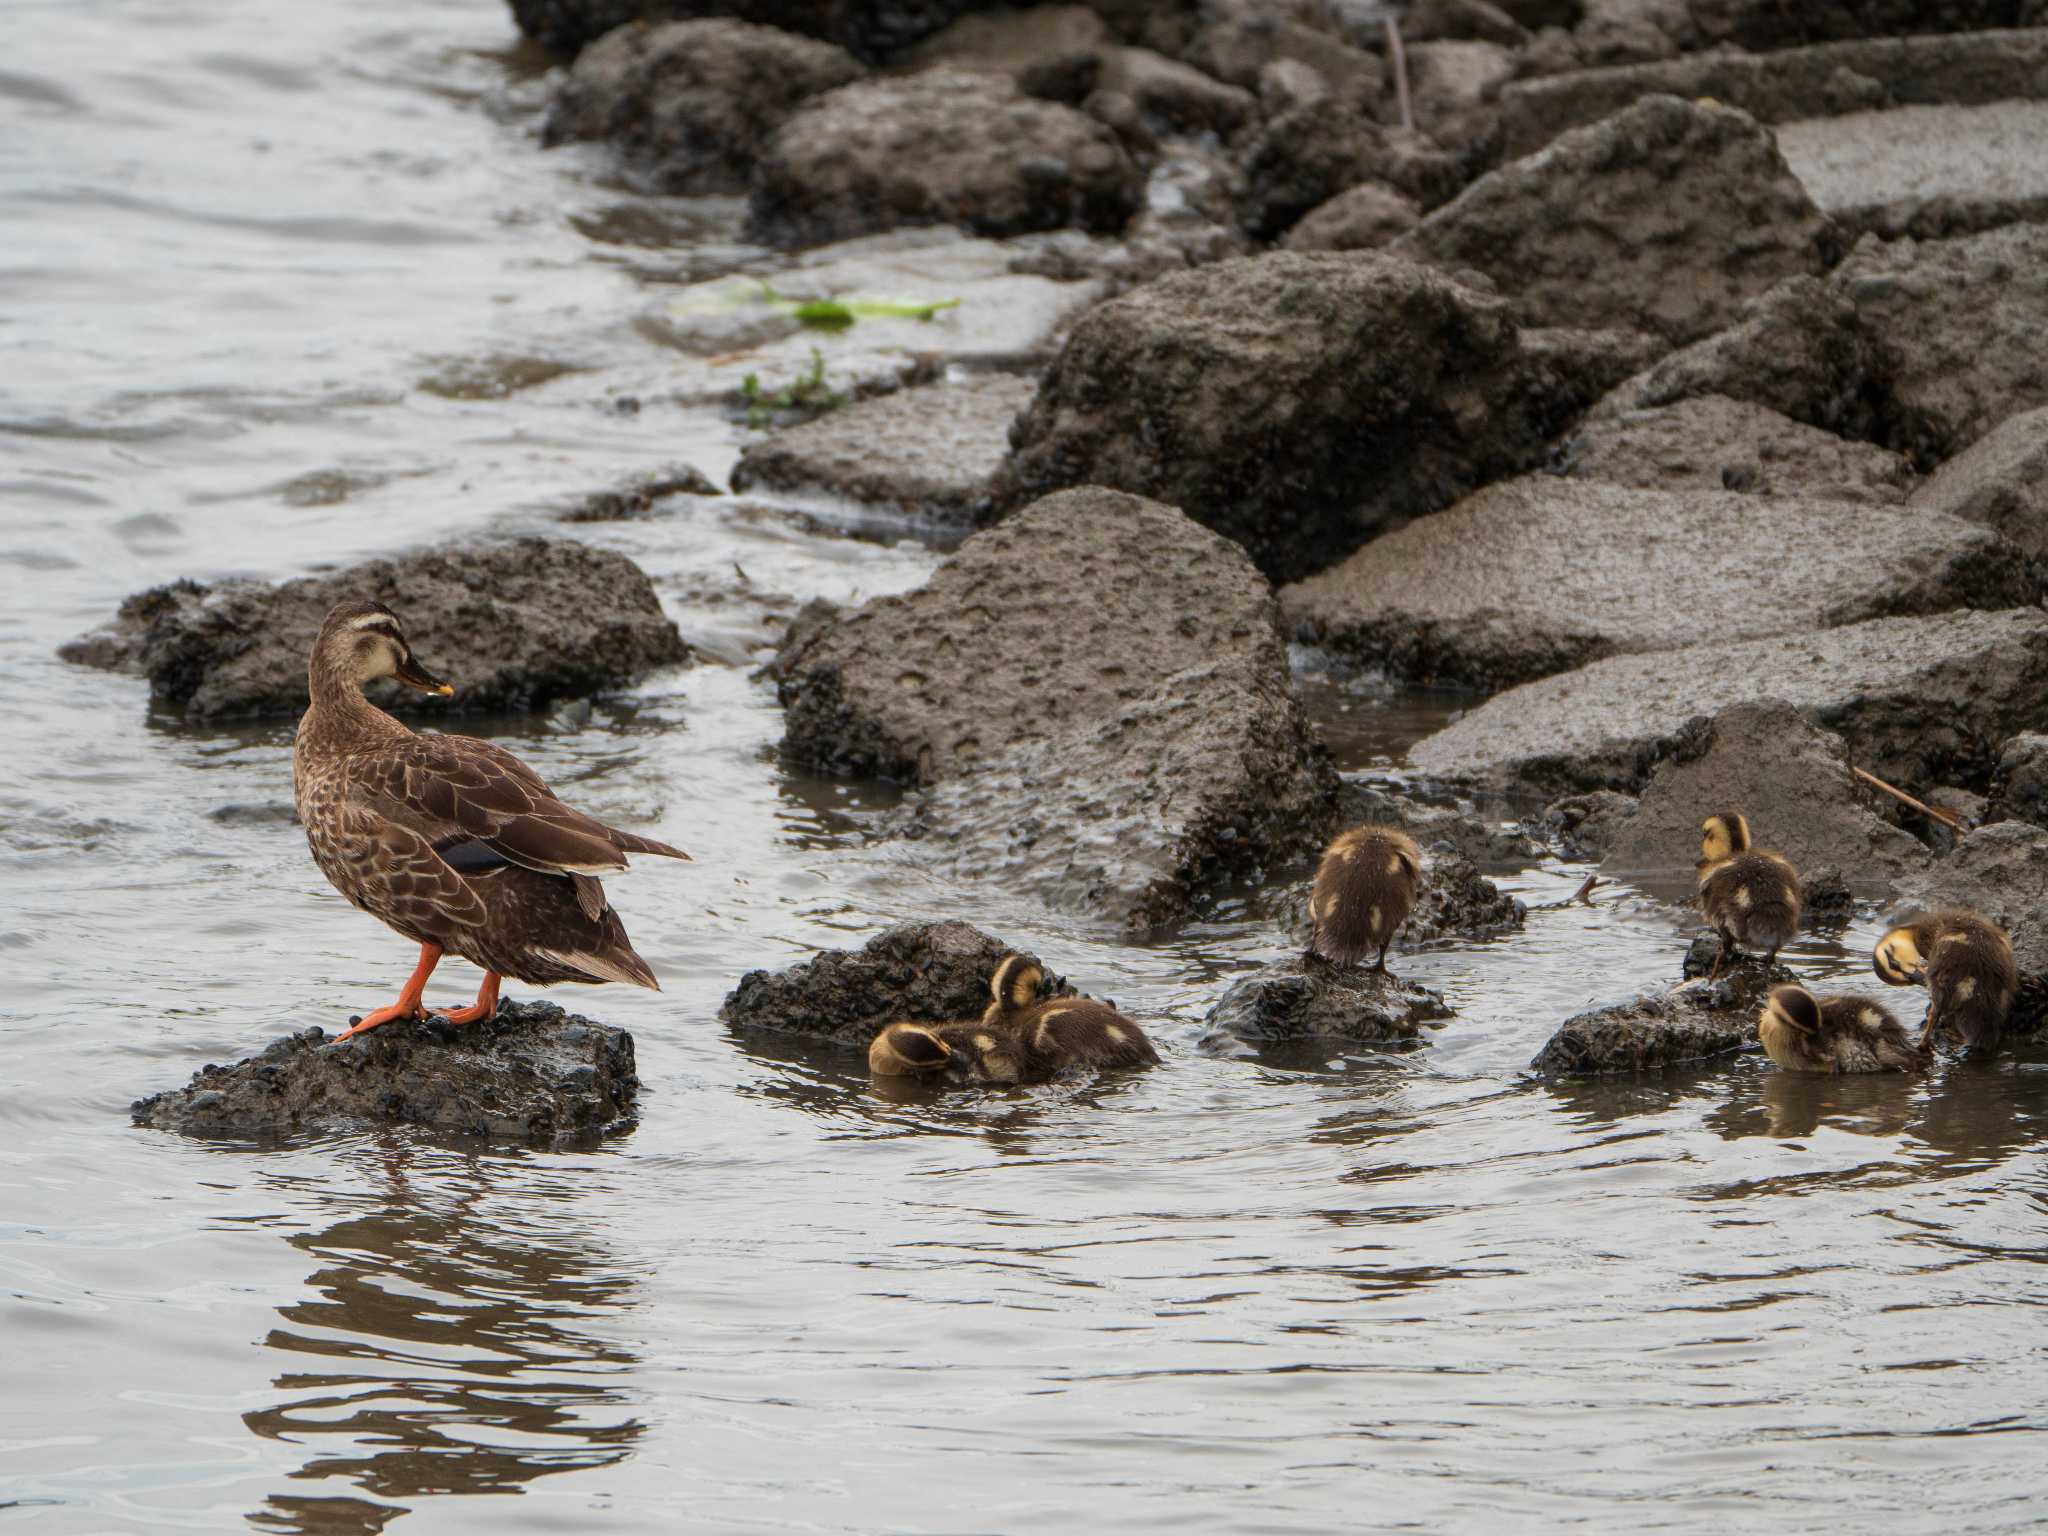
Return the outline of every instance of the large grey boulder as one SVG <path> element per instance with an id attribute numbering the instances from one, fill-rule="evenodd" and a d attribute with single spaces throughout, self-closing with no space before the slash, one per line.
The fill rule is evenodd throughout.
<path id="1" fill-rule="evenodd" d="M 1947 857 L 1916 876 L 1900 882 L 1894 916 L 1950 905 L 1973 907 L 2004 927 L 2014 943 L 2015 958 L 2022 973 L 2048 971 L 2048 831 L 2025 821 L 2003 821 L 1977 829 L 1961 840 Z"/>
<path id="2" fill-rule="evenodd" d="M 370 685 L 371 699 L 392 712 L 421 717 L 537 708 L 551 701 L 630 685 L 657 669 L 687 663 L 690 654 L 674 624 L 664 616 L 649 578 L 626 557 L 572 541 L 529 537 L 495 544 L 443 546 L 275 585 L 243 579 L 208 586 L 188 579 L 126 599 L 111 629 L 70 642 L 59 651 L 67 661 L 146 675 L 153 707 L 194 721 L 299 714 L 308 704 L 307 657 L 326 611 L 343 598 L 374 598 L 398 612 L 420 660 L 456 688 L 452 699 L 431 698 L 386 681 Z"/>
<path id="3" fill-rule="evenodd" d="M 834 42 L 870 64 L 919 41 L 977 4 L 979 0 L 510 0 L 513 16 L 522 31 L 556 54 L 571 56 L 620 26 L 636 21 L 659 22 L 723 16 Z"/>
<path id="4" fill-rule="evenodd" d="M 1849 235 L 1934 238 L 1965 234 L 2019 221 L 2040 222 L 2048 213 L 2048 100 L 1997 101 L 1975 106 L 1938 105 L 1905 107 L 1783 124 L 1777 131 L 1778 147 L 1821 211 Z M 2048 83 L 2048 57 L 2034 66 Z"/>
<path id="5" fill-rule="evenodd" d="M 805 98 L 858 79 L 866 70 L 840 47 L 774 29 L 727 19 L 621 26 L 584 51 L 558 89 L 543 131 L 547 144 L 596 139 L 611 142 L 662 191 L 681 195 L 745 192 L 757 150 Z"/>
<path id="6" fill-rule="evenodd" d="M 1856 882 L 1893 878 L 1925 868 L 1932 860 L 1927 846 L 1877 814 L 1878 793 L 1853 777 L 1843 739 L 1814 725 L 1802 712 L 1774 699 L 1735 705 L 1689 729 L 1655 768 L 1634 810 L 1608 835 L 1601 871 L 1622 877 L 1663 876 L 1692 870 L 1699 855 L 1701 823 L 1706 815 L 1730 809 L 1744 813 L 1758 842 L 1785 855 L 1807 877 L 1833 870 Z"/>
<path id="7" fill-rule="evenodd" d="M 2013 545 L 1987 529 L 1932 514 L 1822 500 L 1747 497 L 1723 490 L 1647 491 L 1536 474 L 1487 487 L 1455 506 L 1376 539 L 1342 563 L 1283 590 L 1282 610 L 1301 636 L 1405 680 L 1496 689 L 1621 653 L 1675 650 L 1698 643 L 1704 615 L 1722 642 L 1779 634 L 1800 634 L 1886 615 L 1935 612 L 1965 606 L 2016 608 L 2040 596 L 2041 577 Z"/>
<path id="8" fill-rule="evenodd" d="M 992 74 L 939 70 L 915 75 L 872 79 L 813 97 L 788 118 L 758 156 L 750 197 L 750 219 L 756 236 L 779 245 L 809 246 L 906 225 L 951 224 L 981 235 L 999 236 L 1070 227 L 1116 234 L 1141 205 L 1142 174 L 1111 131 L 1076 109 L 1023 95 L 1008 79 Z"/>
<path id="9" fill-rule="evenodd" d="M 1912 507 L 1992 527 L 2033 558 L 2048 559 L 2048 406 L 2009 416 L 1958 455 L 1939 466 L 1909 499 Z"/>
<path id="10" fill-rule="evenodd" d="M 1453 272 L 1480 271 L 1512 299 L 1524 324 L 1646 330 L 1675 343 L 1688 342 L 1729 325 L 1747 302 L 1790 276 L 1821 274 L 1828 259 L 1828 224 L 1782 159 L 1770 133 L 1745 114 L 1720 106 L 1655 95 L 1482 177 L 1389 249 Z"/>
<path id="11" fill-rule="evenodd" d="M 1383 255 L 1276 252 L 1166 276 L 1081 316 L 1012 436 L 1016 449 L 994 483 L 998 508 L 1016 507 L 1069 484 L 1102 484 L 1157 498 L 1237 541 L 1276 580 L 1297 577 L 1335 561 L 1388 524 L 1445 506 L 1472 487 L 1538 462 L 1545 439 L 1607 375 L 1593 353 L 1529 349 L 1501 303 L 1419 265 Z"/>
<path id="12" fill-rule="evenodd" d="M 1986 779 L 2001 743 L 2048 709 L 2048 613 L 2021 610 L 1878 619 L 1804 636 L 1704 644 L 1683 650 L 1615 657 L 1503 692 L 1413 747 L 1409 763 L 1423 777 L 1525 787 L 1556 795 L 1594 788 L 1636 789 L 1691 718 L 1751 700 L 1778 697 L 1843 737 L 1857 764 L 1900 786 Z"/>
<path id="13" fill-rule="evenodd" d="M 1835 0 L 1819 5 L 1789 4 L 1784 0 L 1685 0 L 1688 16 L 1703 45 L 1724 43 L 1759 51 L 1846 39 L 2020 27 L 2040 18 L 2035 0 Z"/>

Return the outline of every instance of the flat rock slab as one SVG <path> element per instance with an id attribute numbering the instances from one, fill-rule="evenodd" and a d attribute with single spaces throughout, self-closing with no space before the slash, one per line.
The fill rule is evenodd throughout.
<path id="1" fill-rule="evenodd" d="M 1625 877 L 1691 874 L 1699 855 L 1701 822 L 1708 814 L 1731 809 L 1744 813 L 1758 842 L 1785 855 L 1805 877 L 1832 870 L 1852 879 L 1895 878 L 1927 867 L 1933 856 L 1920 840 L 1882 819 L 1874 809 L 1878 794 L 1853 777 L 1842 738 L 1818 728 L 1799 711 L 1777 700 L 1737 704 L 1686 729 L 1668 757 L 1659 762 L 1632 813 L 1609 834 L 1601 872 Z"/>
<path id="2" fill-rule="evenodd" d="M 1756 1019 L 1771 989 L 1799 979 L 1783 965 L 1769 967 L 1747 956 L 1712 984 L 1706 982 L 1698 961 L 1711 957 L 1712 939 L 1705 935 L 1688 953 L 1686 970 L 1693 979 L 1671 989 L 1648 992 L 1625 1002 L 1589 1010 L 1565 1021 L 1531 1061 L 1531 1070 L 1539 1074 L 1572 1076 L 1651 1071 L 1696 1062 L 1757 1047 Z"/>
<path id="3" fill-rule="evenodd" d="M 1440 994 L 1392 976 L 1336 967 L 1320 959 L 1276 961 L 1231 985 L 1206 1017 L 1202 1047 L 1211 1051 L 1237 1045 L 1312 1043 L 1411 1046 L 1423 1043 L 1425 1030 L 1453 1016 Z"/>
<path id="4" fill-rule="evenodd" d="M 392 1124 L 552 1148 L 585 1145 L 630 1126 L 638 1087 L 632 1035 L 538 1001 L 504 1003 L 489 1023 L 455 1027 L 440 1019 L 391 1023 L 346 1043 L 331 1043 L 319 1027 L 281 1038 L 260 1053 L 230 1067 L 206 1065 L 185 1088 L 152 1095 L 131 1107 L 136 1124 L 203 1137 L 263 1140 Z"/>
<path id="5" fill-rule="evenodd" d="M 1578 670 L 1519 686 L 1488 701 L 1411 749 L 1410 764 L 1422 776 L 1563 794 L 1602 787 L 1633 792 L 1691 719 L 1746 701 L 1777 697 L 1843 737 L 1858 764 L 1898 785 L 1987 779 L 2001 743 L 2048 709 L 2048 614 L 2029 609 L 1873 620 L 1808 636 L 1703 645 L 1677 651 L 1608 658 Z"/>
<path id="6" fill-rule="evenodd" d="M 1650 491 L 1539 474 L 1487 487 L 1452 508 L 1384 535 L 1341 564 L 1282 591 L 1282 609 L 1300 636 L 1408 681 L 1495 689 L 1580 666 L 1607 655 L 1680 649 L 1696 643 L 1705 624 L 1723 641 L 1811 631 L 1889 614 L 1935 612 L 1963 606 L 2016 607 L 2037 599 L 2041 581 L 2012 544 L 1983 527 L 1932 514 L 1822 500 L 1751 497 L 1721 490 Z"/>
<path id="7" fill-rule="evenodd" d="M 1788 123 L 1776 130 L 1780 151 L 1817 206 L 1848 233 L 1928 238 L 1967 233 L 2017 221 L 2040 221 L 2048 212 L 2048 100 L 2028 100 L 1969 106 L 1919 106 Z M 2048 54 L 2036 66 L 2048 80 Z"/>
<path id="8" fill-rule="evenodd" d="M 2007 821 L 1976 829 L 1963 839 L 1947 857 L 1920 874 L 1899 883 L 1899 903 L 1894 916 L 1949 905 L 1972 906 L 2003 926 L 2013 942 L 2016 962 L 2023 973 L 2048 970 L 2048 832 L 2027 822 Z"/>
<path id="9" fill-rule="evenodd" d="M 780 430 L 745 447 L 731 477 L 733 489 L 797 493 L 816 492 L 954 522 L 967 522 L 988 490 L 988 480 L 1009 452 L 1009 426 L 1036 395 L 1036 379 L 1019 375 L 987 374 L 902 390 L 852 404 L 804 424 Z"/>
<path id="10" fill-rule="evenodd" d="M 990 982 L 999 960 L 1013 948 L 966 924 L 952 921 L 904 924 L 882 931 L 857 951 L 825 950 L 811 959 L 779 971 L 756 970 L 746 973 L 721 1006 L 719 1018 L 734 1029 L 799 1034 L 865 1050 L 882 1026 L 900 1020 L 943 1024 L 980 1017 L 990 1002 Z M 1042 996 L 1070 995 L 1074 989 L 1048 971 Z"/>
<path id="11" fill-rule="evenodd" d="M 126 599 L 111 629 L 67 643 L 59 655 L 80 664 L 138 673 L 150 679 L 152 706 L 192 721 L 297 715 L 308 706 L 307 657 L 327 610 L 344 597 L 382 601 L 399 615 L 420 661 L 455 686 L 453 699 L 432 698 L 385 681 L 369 687 L 371 700 L 393 713 L 429 718 L 465 713 L 514 711 L 630 685 L 661 668 L 685 664 L 690 654 L 675 625 L 664 615 L 648 576 L 624 556 L 565 539 L 524 538 L 504 543 L 444 546 L 275 585 L 238 579 L 212 586 L 185 580 Z"/>
<path id="12" fill-rule="evenodd" d="M 1962 452 L 1944 463 L 1911 495 L 1910 506 L 1993 527 L 2033 558 L 2048 560 L 2048 407 L 2011 415 Z"/>

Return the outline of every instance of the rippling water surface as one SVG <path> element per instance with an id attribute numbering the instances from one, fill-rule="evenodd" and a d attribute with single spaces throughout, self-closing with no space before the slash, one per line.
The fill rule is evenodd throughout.
<path id="1" fill-rule="evenodd" d="M 606 184 L 602 158 L 536 148 L 537 71 L 496 0 L 275 6 L 250 0 L 13 0 L 0 105 L 0 676 L 7 718 L 0 779 L 0 1525 L 38 1531 L 1319 1530 L 1343 1526 L 2009 1530 L 2038 1520 L 2048 1079 L 2030 1057 L 1913 1080 L 1795 1080 L 1749 1059 L 1648 1084 L 1537 1085 L 1519 1069 L 1565 1014 L 1672 973 L 1683 921 L 1642 892 L 1532 914 L 1526 935 L 1409 960 L 1460 1012 L 1423 1052 L 1275 1064 L 1198 1055 L 1197 1022 L 1231 977 L 1287 947 L 1244 903 L 1142 949 L 925 879 L 861 840 L 882 791 L 801 780 L 777 766 L 773 694 L 748 677 L 773 611 L 915 586 L 938 556 L 912 539 L 842 538 L 788 513 L 682 497 L 655 520 L 582 529 L 645 564 L 703 662 L 589 710 L 490 726 L 587 806 L 683 843 L 697 863 L 639 869 L 614 892 L 668 991 L 569 998 L 636 1032 L 647 1091 L 639 1130 L 584 1156 L 472 1151 L 386 1133 L 257 1152 L 130 1129 L 127 1101 L 296 1029 L 386 1000 L 411 956 L 323 885 L 289 816 L 289 727 L 193 732 L 148 720 L 142 683 L 64 667 L 51 653 L 134 590 L 177 575 L 281 575 L 448 535 L 549 528 L 563 499 L 684 459 L 722 476 L 745 428 L 661 401 L 665 354 L 631 325 L 668 284 L 751 264 L 732 203 L 663 204 Z M 1139 1078 L 984 1096 L 888 1098 L 850 1055 L 731 1037 L 714 1013 L 737 974 L 933 913 L 980 920 L 1155 1024 L 1169 1063 Z M 1446 706 L 1315 691 L 1347 767 L 1382 771 Z M 1805 942 L 1795 958 L 1818 975 L 1854 973 L 1869 920 Z M 1583 871 L 1556 865 L 1502 878 L 1532 905 L 1568 897 Z"/>

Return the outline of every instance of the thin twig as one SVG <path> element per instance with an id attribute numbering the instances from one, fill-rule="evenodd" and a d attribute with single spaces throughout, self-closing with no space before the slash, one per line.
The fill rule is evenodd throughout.
<path id="1" fill-rule="evenodd" d="M 1890 795 L 1929 818 L 1960 834 L 1966 830 L 1963 818 L 1955 813 L 1932 807 L 1859 768 L 1852 767 L 1851 771 L 1858 778 Z"/>
<path id="2" fill-rule="evenodd" d="M 1588 876 L 1569 901 L 1591 906 L 1591 894 L 1600 882 L 1597 873 Z"/>
<path id="3" fill-rule="evenodd" d="M 1405 49 L 1397 17 L 1390 11 L 1383 19 L 1392 63 L 1394 67 L 1398 106 L 1403 131 L 1413 132 L 1415 125 L 1410 91 Z"/>

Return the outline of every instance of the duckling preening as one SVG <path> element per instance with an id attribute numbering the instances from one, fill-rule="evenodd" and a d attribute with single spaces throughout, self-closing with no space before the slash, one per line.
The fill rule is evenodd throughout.
<path id="1" fill-rule="evenodd" d="M 1703 914 L 1717 931 L 1721 945 L 1709 981 L 1717 978 L 1723 966 L 1743 947 L 1764 953 L 1766 965 L 1774 963 L 1778 952 L 1797 932 L 1803 894 L 1797 870 L 1780 853 L 1754 848 L 1747 819 L 1739 812 L 1726 811 L 1709 816 L 1702 824 L 1701 856 L 1698 862 L 1698 899 Z"/>
<path id="2" fill-rule="evenodd" d="M 1309 951 L 1342 966 L 1355 966 L 1376 950 L 1373 972 L 1386 975 L 1385 957 L 1392 939 L 1413 908 L 1420 882 L 1421 854 L 1412 837 L 1392 827 L 1365 824 L 1340 833 L 1327 848 L 1319 864 L 1309 899 L 1313 927 Z"/>
<path id="3" fill-rule="evenodd" d="M 1929 1005 L 1920 1043 L 1929 1049 L 1943 1033 L 1955 1035 L 1970 1050 L 1990 1049 L 1998 1043 L 2019 986 L 2012 944 L 2003 929 L 1980 913 L 1966 908 L 1943 908 L 1889 931 L 1879 942 L 1873 953 L 1873 971 L 1889 985 L 1925 984 L 1929 993 Z"/>
<path id="4" fill-rule="evenodd" d="M 561 802 L 530 767 L 491 742 L 458 735 L 421 736 L 365 699 L 363 683 L 385 676 L 430 695 L 454 691 L 416 661 L 397 615 L 374 601 L 343 601 L 329 610 L 308 661 L 311 704 L 300 722 L 294 745 L 294 798 L 315 861 L 328 880 L 351 902 L 420 946 L 419 961 L 396 1002 L 365 1015 L 342 1039 L 394 1020 L 424 1016 L 423 989 L 444 953 L 461 955 L 486 971 L 474 1005 L 445 1013 L 451 1023 L 475 1023 L 495 1014 L 504 976 L 535 984 L 624 982 L 658 991 L 655 975 L 635 950 L 597 877 L 626 869 L 629 853 L 687 859 L 666 843 L 611 828 Z"/>
<path id="5" fill-rule="evenodd" d="M 1758 1019 L 1758 1036 L 1771 1060 L 1788 1071 L 1828 1073 L 1857 1073 L 1924 1070 L 1932 1056 L 1890 1012 L 1872 1000 L 1858 995 L 1816 996 L 1802 987 L 1790 985 L 1773 989 Z"/>
<path id="6" fill-rule="evenodd" d="M 998 1085 L 1043 1082 L 1074 1066 L 1128 1067 L 1158 1064 L 1158 1054 L 1141 1027 L 1109 1006 L 1093 999 L 1065 997 L 1039 1000 L 1043 968 L 1013 952 L 1000 959 L 991 981 L 991 1002 L 980 1020 L 945 1024 L 898 1021 L 880 1031 L 869 1048 L 869 1070 L 879 1076 L 943 1076 L 958 1082 Z"/>

